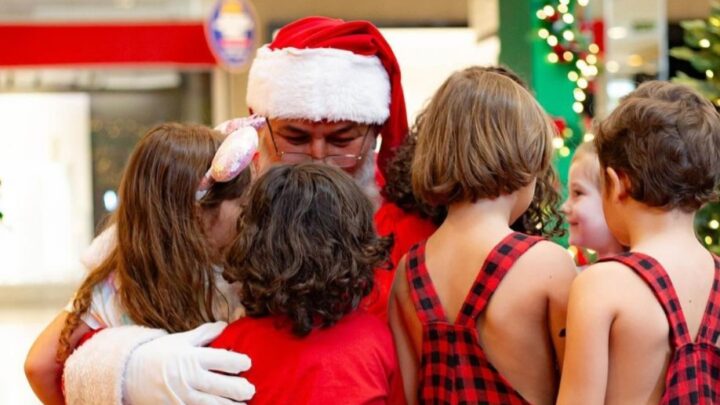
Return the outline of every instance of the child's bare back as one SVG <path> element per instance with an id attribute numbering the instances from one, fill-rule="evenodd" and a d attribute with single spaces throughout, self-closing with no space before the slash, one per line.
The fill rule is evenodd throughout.
<path id="1" fill-rule="evenodd" d="M 582 299 L 583 314 L 574 317 L 575 306 L 571 307 L 567 326 L 574 330 L 575 322 L 583 322 L 585 334 L 577 339 L 608 339 L 608 351 L 596 350 L 584 354 L 584 361 L 589 364 L 606 364 L 607 374 L 607 387 L 597 386 L 596 390 L 605 390 L 605 404 L 659 404 L 666 387 L 666 373 L 672 354 L 671 341 L 672 337 L 667 317 L 658 299 L 645 281 L 626 265 L 612 261 L 592 266 L 578 276 L 573 287 L 571 305 Z M 645 246 L 641 251 L 656 260 L 666 271 L 680 301 L 680 307 L 686 321 L 690 340 L 695 341 L 705 311 L 715 270 L 715 264 L 711 255 L 694 240 L 694 244 Z M 567 376 L 580 378 L 584 376 Z"/>
<path id="2" fill-rule="evenodd" d="M 558 404 L 657 404 L 714 403 L 720 396 L 720 349 L 717 341 L 720 334 L 720 275 L 714 258 L 698 241 L 694 229 L 694 215 L 703 204 L 717 199 L 720 182 L 720 117 L 711 103 L 689 88 L 664 82 L 650 82 L 644 84 L 624 98 L 616 109 L 598 125 L 595 140 L 601 167 L 603 209 L 609 229 L 621 245 L 629 246 L 629 251 L 606 259 L 582 272 L 572 284 L 568 308 L 567 343 Z"/>
<path id="3" fill-rule="evenodd" d="M 536 244 L 517 260 L 500 284 L 478 319 L 477 328 L 479 343 L 490 362 L 499 372 L 525 399 L 534 404 L 554 404 L 559 379 L 558 374 L 564 338 L 565 308 L 570 284 L 575 273 L 571 258 L 562 248 L 550 242 L 542 241 Z M 464 301 L 488 255 L 507 234 L 508 230 L 504 229 L 458 240 L 456 234 L 447 231 L 444 224 L 427 242 L 428 259 L 426 266 L 449 322 L 455 322 Z M 398 283 L 397 294 L 401 303 L 400 316 L 414 330 L 422 330 L 421 325 L 409 295 L 411 290 L 407 283 Z M 396 280 L 406 280 L 405 265 L 400 264 Z M 421 342 L 416 342 L 415 346 L 418 354 Z"/>

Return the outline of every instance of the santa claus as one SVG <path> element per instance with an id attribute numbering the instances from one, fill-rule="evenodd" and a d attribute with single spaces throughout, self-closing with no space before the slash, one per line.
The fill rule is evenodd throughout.
<path id="1" fill-rule="evenodd" d="M 409 246 L 427 237 L 436 227 L 431 222 L 383 200 L 380 193 L 393 154 L 408 132 L 408 127 L 399 66 L 391 48 L 375 26 L 365 21 L 346 21 L 321 17 L 310 17 L 293 22 L 282 28 L 273 42 L 259 49 L 249 74 L 247 101 L 252 113 L 264 118 L 265 122 L 259 129 L 260 142 L 258 168 L 262 170 L 275 162 L 295 163 L 317 161 L 340 167 L 355 177 L 377 204 L 376 224 L 380 235 L 393 235 L 397 244 L 392 257 L 400 257 Z M 136 326 L 112 328 L 101 331 L 83 344 L 69 359 L 65 369 L 65 387 L 70 403 L 220 403 L 249 400 L 255 392 L 251 382 L 210 371 L 237 374 L 250 366 L 246 357 L 235 353 L 203 347 L 223 330 L 225 323 L 205 324 L 193 331 L 177 334 Z M 392 279 L 392 270 L 377 269 L 376 288 L 364 304 L 370 312 L 385 318 L 388 292 Z M 377 157 L 374 148 L 379 140 L 381 144 Z"/>

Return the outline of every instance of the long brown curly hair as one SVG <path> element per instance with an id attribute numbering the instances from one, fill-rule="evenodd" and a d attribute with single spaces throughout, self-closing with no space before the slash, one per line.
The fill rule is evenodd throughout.
<path id="1" fill-rule="evenodd" d="M 90 307 L 93 289 L 115 272 L 119 283 L 119 298 L 123 309 L 136 324 L 175 332 L 187 330 L 214 319 L 212 308 L 216 287 L 213 266 L 222 262 L 221 255 L 210 246 L 202 225 L 201 210 L 214 209 L 223 201 L 241 197 L 251 181 L 250 169 L 246 169 L 231 182 L 215 184 L 201 201 L 196 201 L 196 191 L 202 177 L 208 169 L 223 138 L 223 134 L 202 126 L 167 123 L 152 128 L 142 137 L 130 157 L 119 186 L 119 207 L 109 222 L 117 227 L 117 243 L 101 264 L 90 272 L 79 288 L 74 299 L 72 312 L 68 315 L 60 337 L 58 360 L 63 361 L 71 352 L 70 337 L 81 321 L 81 317 Z"/>
<path id="2" fill-rule="evenodd" d="M 551 237 L 558 237 L 563 236 L 566 232 L 564 225 L 564 217 L 560 212 L 560 205 L 562 201 L 562 197 L 559 191 L 559 183 L 556 172 L 553 167 L 549 167 L 544 173 L 537 178 L 534 195 L 531 203 L 528 208 L 511 226 L 513 230 L 532 235 Z"/>
<path id="3" fill-rule="evenodd" d="M 325 165 L 306 163 L 295 165 L 281 165 L 273 167 L 257 180 L 251 189 L 246 207 L 239 221 L 241 231 L 228 252 L 225 278 L 242 282 L 242 301 L 248 315 L 258 317 L 273 315 L 285 316 L 292 324 L 292 333 L 305 337 L 313 328 L 330 326 L 345 315 L 357 308 L 362 298 L 369 294 L 373 287 L 374 269 L 388 263 L 391 239 L 378 237 L 374 228 L 372 204 L 362 190 L 350 176 L 338 169 Z"/>

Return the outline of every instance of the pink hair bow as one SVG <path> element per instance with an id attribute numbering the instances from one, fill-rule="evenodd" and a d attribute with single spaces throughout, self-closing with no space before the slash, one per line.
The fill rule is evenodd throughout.
<path id="1" fill-rule="evenodd" d="M 205 196 L 214 183 L 230 181 L 239 175 L 251 162 L 257 152 L 258 144 L 258 131 L 265 123 L 264 118 L 255 116 L 240 118 L 226 121 L 219 125 L 215 129 L 227 135 L 215 154 L 210 168 L 201 180 L 195 199 L 200 200 Z"/>

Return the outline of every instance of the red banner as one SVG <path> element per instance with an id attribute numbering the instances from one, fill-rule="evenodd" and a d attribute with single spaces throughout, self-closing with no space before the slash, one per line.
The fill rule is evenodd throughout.
<path id="1" fill-rule="evenodd" d="M 182 65 L 211 66 L 218 64 L 207 45 L 203 22 L 166 22 L 146 23 L 40 24 L 0 24 L 0 66 L 25 66 L 29 67 L 75 65 Z"/>

